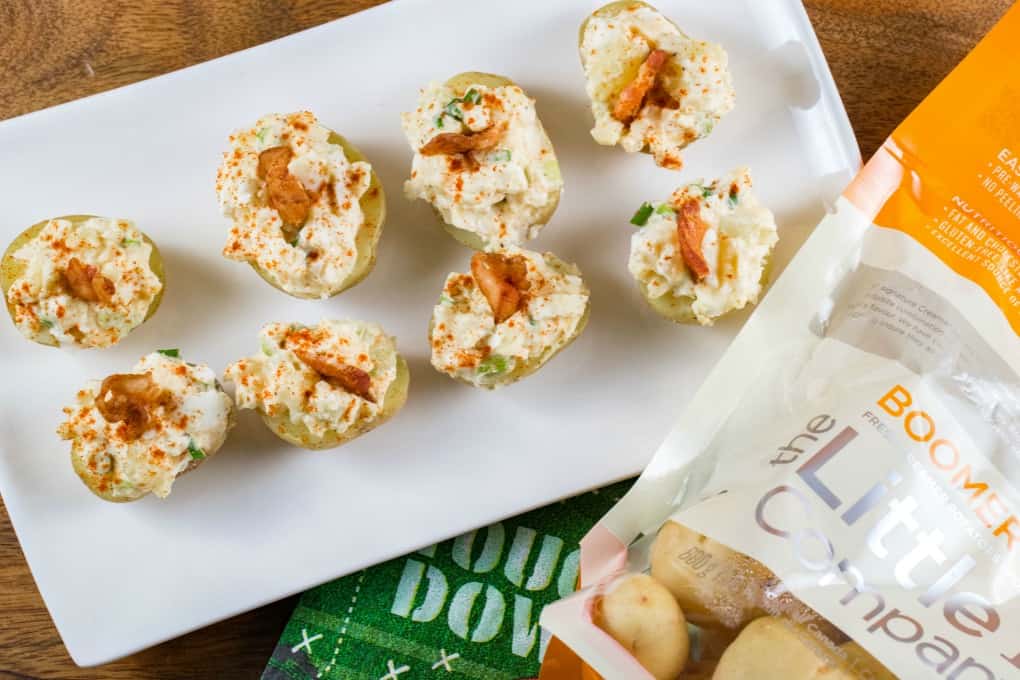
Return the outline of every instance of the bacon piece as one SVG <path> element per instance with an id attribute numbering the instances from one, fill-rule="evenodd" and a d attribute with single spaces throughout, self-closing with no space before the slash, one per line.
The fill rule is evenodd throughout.
<path id="1" fill-rule="evenodd" d="M 377 403 L 371 392 L 371 376 L 363 370 L 356 367 L 344 364 L 319 355 L 304 348 L 299 347 L 292 350 L 297 357 L 316 372 L 327 382 L 372 403 Z"/>
<path id="2" fill-rule="evenodd" d="M 710 271 L 708 263 L 702 251 L 702 242 L 708 227 L 701 218 L 700 209 L 700 202 L 694 198 L 690 198 L 683 203 L 677 213 L 677 230 L 681 256 L 684 262 L 691 271 L 696 281 L 700 282 L 709 275 Z"/>
<path id="3" fill-rule="evenodd" d="M 109 304 L 112 300 L 115 290 L 115 286 L 111 280 L 101 275 L 97 275 L 93 277 L 91 282 L 93 290 L 99 302 Z"/>
<path id="4" fill-rule="evenodd" d="M 624 123 L 630 123 L 641 108 L 645 97 L 652 88 L 659 73 L 668 60 L 671 54 L 663 50 L 654 49 L 641 65 L 637 75 L 633 81 L 625 87 L 618 97 L 612 111 L 612 116 L 617 120 Z"/>
<path id="5" fill-rule="evenodd" d="M 96 402 L 96 407 L 108 422 L 123 422 L 125 426 L 125 439 L 135 440 L 148 429 L 151 418 L 150 412 L 157 407 L 169 404 L 172 396 L 151 379 L 151 374 L 145 374 L 114 374 L 107 377 L 101 385 Z"/>
<path id="6" fill-rule="evenodd" d="M 447 157 L 447 168 L 450 173 L 459 173 L 463 171 L 474 172 L 480 168 L 480 165 L 472 153 L 465 153 L 463 154 L 454 154 Z"/>
<path id="7" fill-rule="evenodd" d="M 472 151 L 482 151 L 494 148 L 498 143 L 506 128 L 505 124 L 492 125 L 483 131 L 475 133 L 440 133 L 429 140 L 419 151 L 423 156 L 442 155 L 449 155 L 465 153 Z"/>
<path id="8" fill-rule="evenodd" d="M 95 302 L 110 303 L 115 292 L 114 284 L 110 279 L 98 274 L 97 268 L 92 265 L 86 265 L 77 258 L 71 258 L 63 274 L 64 279 L 72 295 L 77 298 L 89 302 Z"/>
<path id="9" fill-rule="evenodd" d="M 92 279 L 97 273 L 96 267 L 84 264 L 77 258 L 71 258 L 67 267 L 63 272 L 64 278 L 73 296 L 86 301 L 95 302 L 98 298 L 92 286 Z"/>
<path id="10" fill-rule="evenodd" d="M 300 227 L 307 219 L 312 203 L 311 198 L 300 182 L 289 173 L 288 166 L 294 154 L 288 146 L 277 146 L 259 153 L 258 176 L 265 180 L 269 205 L 276 210 L 286 225 Z"/>
<path id="11" fill-rule="evenodd" d="M 653 88 L 648 93 L 646 97 L 646 103 L 663 109 L 676 110 L 680 108 L 680 102 L 671 95 L 663 86 L 661 82 L 657 82 Z"/>
<path id="12" fill-rule="evenodd" d="M 476 252 L 471 261 L 471 271 L 476 284 L 487 300 L 494 315 L 495 323 L 499 324 L 511 317 L 525 305 L 526 301 L 525 293 L 531 285 L 527 279 L 527 268 L 525 259 L 519 255 L 507 256 L 496 253 Z"/>

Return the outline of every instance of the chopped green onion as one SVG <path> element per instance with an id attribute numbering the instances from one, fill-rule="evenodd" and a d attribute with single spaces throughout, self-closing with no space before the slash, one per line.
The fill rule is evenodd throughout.
<path id="1" fill-rule="evenodd" d="M 676 213 L 674 209 L 667 203 L 662 203 L 655 209 L 655 213 L 659 215 L 675 215 Z"/>
<path id="2" fill-rule="evenodd" d="M 289 245 L 293 247 L 297 247 L 299 241 L 299 237 L 297 235 L 295 238 L 289 241 L 288 240 Z"/>
<path id="3" fill-rule="evenodd" d="M 528 318 L 529 324 L 534 328 L 538 326 L 538 324 L 536 320 L 529 313 Z"/>
<path id="4" fill-rule="evenodd" d="M 48 329 L 52 329 L 55 325 L 53 321 L 45 318 L 41 318 L 40 323 L 44 328 Z"/>
<path id="5" fill-rule="evenodd" d="M 702 195 L 704 199 L 710 196 L 715 193 L 714 188 L 710 187 L 702 187 Z"/>
<path id="6" fill-rule="evenodd" d="M 268 131 L 268 128 L 262 128 L 257 132 L 256 136 L 261 145 L 265 143 L 265 136 Z"/>
<path id="7" fill-rule="evenodd" d="M 472 88 L 467 91 L 463 97 L 455 98 L 448 102 L 444 108 L 444 113 L 437 118 L 437 127 L 442 127 L 442 115 L 448 115 L 459 121 L 463 121 L 463 112 L 458 106 L 459 104 L 468 103 L 475 105 L 481 101 L 481 96 L 478 91 Z"/>
<path id="8" fill-rule="evenodd" d="M 121 242 L 121 247 L 128 247 L 132 245 L 140 245 L 142 241 L 134 239 L 124 238 Z"/>
<path id="9" fill-rule="evenodd" d="M 481 100 L 481 96 L 479 92 L 472 88 L 467 91 L 463 97 L 455 98 L 448 102 L 444 108 L 444 112 L 439 115 L 436 120 L 436 126 L 442 129 L 443 125 L 442 119 L 443 115 L 448 115 L 459 121 L 463 121 L 463 111 L 459 108 L 458 104 L 469 103 L 476 106 Z"/>
<path id="10" fill-rule="evenodd" d="M 508 367 L 506 357 L 496 354 L 491 354 L 480 362 L 476 369 L 476 375 L 481 376 L 498 375 L 505 372 Z"/>
<path id="11" fill-rule="evenodd" d="M 714 121 L 710 120 L 706 120 L 703 126 L 703 135 L 707 135 L 711 133 L 714 127 Z"/>
<path id="12" fill-rule="evenodd" d="M 630 223 L 637 226 L 645 226 L 654 209 L 650 203 L 644 202 L 631 218 Z"/>
<path id="13" fill-rule="evenodd" d="M 463 121 L 463 112 L 455 105 L 463 100 L 454 99 L 444 107 L 444 113 L 459 121 Z"/>
<path id="14" fill-rule="evenodd" d="M 562 181 L 562 176 L 558 162 L 554 159 L 547 159 L 543 165 L 543 170 L 549 181 L 558 182 Z"/>
<path id="15" fill-rule="evenodd" d="M 175 358 L 179 358 L 180 354 L 179 349 L 173 348 L 175 349 L 158 349 L 157 352 L 165 356 Z"/>
<path id="16" fill-rule="evenodd" d="M 501 149 L 489 154 L 489 161 L 494 163 L 503 162 L 507 162 L 511 160 L 511 151 L 508 149 Z"/>
<path id="17" fill-rule="evenodd" d="M 201 448 L 197 447 L 193 439 L 189 439 L 188 452 L 193 460 L 201 460 L 206 458 L 206 454 Z"/>
<path id="18" fill-rule="evenodd" d="M 453 300 L 447 296 L 442 294 L 439 298 L 439 302 L 442 304 L 453 304 Z"/>
<path id="19" fill-rule="evenodd" d="M 735 192 L 731 192 L 728 197 L 728 201 L 731 208 L 735 208 L 738 204 L 739 200 L 739 195 Z"/>

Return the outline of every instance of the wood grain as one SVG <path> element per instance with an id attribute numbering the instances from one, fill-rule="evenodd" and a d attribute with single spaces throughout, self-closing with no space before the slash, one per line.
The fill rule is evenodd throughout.
<path id="1" fill-rule="evenodd" d="M 0 13 L 0 120 L 152 77 L 295 32 L 377 4 L 380 0 L 73 0 L 1 0 Z M 1011 5 L 1011 0 L 804 0 L 865 155 L 869 156 L 902 118 L 932 89 Z M 75 668 L 54 629 L 19 548 L 5 510 L 0 503 L 0 678 L 101 678 L 143 680 L 149 678 L 253 678 L 259 675 L 296 600 L 292 597 L 95 670 Z M 102 625 L 102 612 L 96 612 L 97 625 Z"/>
<path id="2" fill-rule="evenodd" d="M 804 0 L 846 107 L 865 159 L 871 155 L 904 117 L 949 73 L 1012 4 L 1012 0 Z"/>

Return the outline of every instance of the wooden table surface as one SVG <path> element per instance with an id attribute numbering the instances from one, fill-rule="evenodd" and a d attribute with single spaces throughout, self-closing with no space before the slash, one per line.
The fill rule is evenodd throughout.
<path id="1" fill-rule="evenodd" d="M 0 120 L 158 75 L 298 31 L 379 3 L 375 0 L 1 0 L 0 11 Z M 805 0 L 865 157 L 869 156 L 896 125 L 938 83 L 1012 4 L 1011 0 Z M 294 604 L 294 598 L 275 603 L 97 669 L 77 669 L 65 651 L 31 577 L 4 508 L 0 502 L 0 678 L 253 678 L 259 675 Z"/>

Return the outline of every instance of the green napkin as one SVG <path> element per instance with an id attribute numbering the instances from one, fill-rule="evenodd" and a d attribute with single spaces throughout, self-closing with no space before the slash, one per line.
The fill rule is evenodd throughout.
<path id="1" fill-rule="evenodd" d="M 513 679 L 537 676 L 547 640 L 537 624 L 542 607 L 575 590 L 579 555 L 578 543 L 596 521 L 625 493 L 634 480 L 625 481 L 485 527 L 304 592 L 262 676 L 262 680 L 298 680 L 325 678 L 338 680 Z"/>

